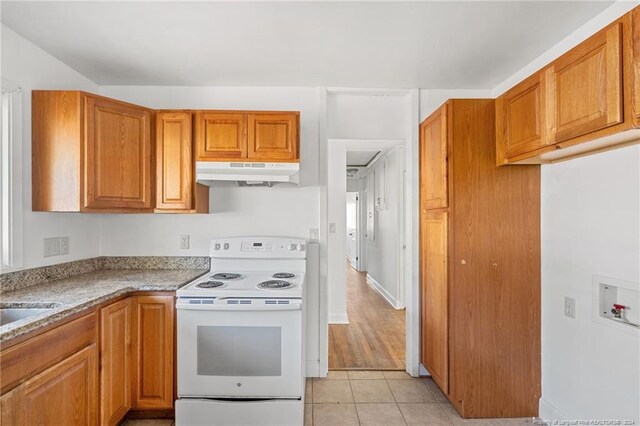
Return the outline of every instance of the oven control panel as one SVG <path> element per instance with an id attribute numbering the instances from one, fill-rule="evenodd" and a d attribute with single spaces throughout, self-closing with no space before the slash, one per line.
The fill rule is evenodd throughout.
<path id="1" fill-rule="evenodd" d="M 306 243 L 305 239 L 273 237 L 236 237 L 232 238 L 219 239 L 212 241 L 210 253 L 211 257 L 216 258 L 299 258 L 305 259 L 306 255 Z"/>

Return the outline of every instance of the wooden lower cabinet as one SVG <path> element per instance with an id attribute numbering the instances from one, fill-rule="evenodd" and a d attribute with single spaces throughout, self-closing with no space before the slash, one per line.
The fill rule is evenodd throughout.
<path id="1" fill-rule="evenodd" d="M 448 100 L 449 140 L 448 209 L 422 211 L 420 227 L 421 237 L 421 361 L 461 415 L 468 418 L 497 417 L 529 417 L 538 415 L 538 402 L 541 395 L 540 359 L 540 168 L 536 165 L 498 167 L 495 163 L 495 100 L 460 100 Z M 421 173 L 427 172 L 428 165 L 421 164 Z"/>
<path id="2" fill-rule="evenodd" d="M 134 344 L 133 357 L 134 371 L 132 379 L 133 390 L 132 409 L 172 409 L 174 404 L 174 331 L 175 303 L 174 296 L 137 296 L 133 298 L 133 338 Z"/>
<path id="3" fill-rule="evenodd" d="M 2 424 L 11 425 L 96 425 L 98 421 L 98 352 L 96 344 L 92 344 L 73 355 L 63 360 L 27 381 L 10 392 L 2 396 L 1 401 Z"/>
<path id="4" fill-rule="evenodd" d="M 105 425 L 116 425 L 127 413 L 131 407 L 131 339 L 132 325 L 131 318 L 132 310 L 130 297 L 100 309 L 100 318 L 100 424 Z"/>

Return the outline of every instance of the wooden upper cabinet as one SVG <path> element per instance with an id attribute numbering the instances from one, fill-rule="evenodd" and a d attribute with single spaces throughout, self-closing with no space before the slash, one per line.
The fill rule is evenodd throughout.
<path id="1" fill-rule="evenodd" d="M 449 348 L 448 335 L 449 331 L 448 320 L 448 232 L 447 211 L 431 211 L 422 214 L 421 231 L 422 266 L 421 271 L 421 327 L 422 331 L 421 340 L 421 361 L 443 392 L 448 393 L 448 379 L 449 375 L 448 366 Z"/>
<path id="2" fill-rule="evenodd" d="M 624 120 L 622 100 L 623 75 L 622 70 L 622 23 L 616 23 L 589 39 L 558 59 L 552 66 L 553 96 L 550 107 L 553 111 L 555 131 L 555 142 L 563 141 L 620 123 Z"/>
<path id="3" fill-rule="evenodd" d="M 268 161 L 294 161 L 298 159 L 298 129 L 299 113 L 252 113 L 248 115 L 248 147 L 247 158 L 253 161 L 257 160 Z"/>
<path id="4" fill-rule="evenodd" d="M 130 297 L 100 309 L 100 425 L 117 425 L 131 407 L 131 319 L 132 311 Z"/>
<path id="5" fill-rule="evenodd" d="M 173 296 L 138 296 L 133 298 L 133 368 L 132 383 L 133 387 L 132 400 L 132 407 L 138 409 L 172 409 L 174 402 L 174 334 L 175 300 Z"/>
<path id="6" fill-rule="evenodd" d="M 548 81 L 550 73 L 549 69 L 534 75 L 512 88 L 508 92 L 496 99 L 496 135 L 498 163 L 501 163 L 504 158 L 512 158 L 545 146 L 549 143 L 550 138 L 545 107 L 547 99 Z"/>
<path id="7" fill-rule="evenodd" d="M 209 188 L 195 182 L 193 146 L 192 115 L 191 111 L 160 111 L 156 115 L 156 212 L 186 212 L 209 213 Z"/>
<path id="8" fill-rule="evenodd" d="M 85 111 L 87 124 L 85 146 L 85 196 L 84 209 L 104 209 L 117 208 L 148 209 L 152 208 L 151 197 L 151 111 L 146 109 L 125 104 L 111 99 L 87 97 L 85 101 Z"/>
<path id="9" fill-rule="evenodd" d="M 634 107 L 635 123 L 636 127 L 640 127 L 640 7 L 636 7 L 632 13 L 633 54 L 634 70 Z"/>
<path id="10" fill-rule="evenodd" d="M 445 104 L 420 124 L 420 165 L 421 211 L 448 207 L 447 181 L 448 177 L 448 119 L 447 114 L 449 105 Z"/>
<path id="11" fill-rule="evenodd" d="M 247 124 L 246 114 L 231 112 L 197 112 L 195 116 L 195 130 L 197 150 L 197 161 L 231 161 L 243 159 L 247 157 L 246 132 Z"/>

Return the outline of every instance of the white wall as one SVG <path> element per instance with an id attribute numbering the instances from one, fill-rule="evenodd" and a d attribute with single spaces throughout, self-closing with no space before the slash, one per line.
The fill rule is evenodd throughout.
<path id="1" fill-rule="evenodd" d="M 104 215 L 101 224 L 101 254 L 109 255 L 208 255 L 208 245 L 211 239 L 216 237 L 238 235 L 279 235 L 308 238 L 310 228 L 319 228 L 320 212 L 318 178 L 319 169 L 318 142 L 319 90 L 312 88 L 225 88 L 203 87 L 126 87 L 104 86 L 100 88 L 100 94 L 155 108 L 222 109 L 295 110 L 301 111 L 301 186 L 275 185 L 271 188 L 240 188 L 234 183 L 219 183 L 210 189 L 210 215 Z M 189 250 L 179 250 L 179 235 L 191 235 L 191 246 Z"/>
<path id="2" fill-rule="evenodd" d="M 98 86 L 94 83 L 2 24 L 1 28 L 2 42 L 2 61 L 1 72 L 2 78 L 14 83 L 22 88 L 22 169 L 23 207 L 23 267 L 28 268 L 99 256 L 99 224 L 100 216 L 87 214 L 31 212 L 31 91 L 35 89 L 72 89 L 98 92 Z M 43 238 L 65 236 L 70 237 L 70 255 L 43 258 Z"/>
<path id="3" fill-rule="evenodd" d="M 592 275 L 599 275 L 640 282 L 640 146 L 637 145 L 542 167 L 542 385 L 541 418 L 592 419 L 635 419 L 637 424 L 640 420 L 640 354 L 638 338 L 592 321 Z M 576 299 L 576 319 L 571 319 L 563 315 L 564 296 Z"/>
<path id="4" fill-rule="evenodd" d="M 365 267 L 370 277 L 383 288 L 379 289 L 394 307 L 402 307 L 403 303 L 400 299 L 399 264 L 400 259 L 398 253 L 402 240 L 402 229 L 400 229 L 400 216 L 403 211 L 401 204 L 403 200 L 401 195 L 402 185 L 402 175 L 404 168 L 404 148 L 398 148 L 385 155 L 384 159 L 385 165 L 383 169 L 381 161 L 377 161 L 372 168 L 377 173 L 385 173 L 385 190 L 386 208 L 376 211 L 375 230 L 375 237 L 374 242 L 366 238 L 364 257 Z M 374 179 L 374 174 L 370 173 L 366 179 Z"/>

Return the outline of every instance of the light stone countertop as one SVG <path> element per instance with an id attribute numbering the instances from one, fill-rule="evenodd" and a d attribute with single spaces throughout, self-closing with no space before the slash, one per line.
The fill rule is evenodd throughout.
<path id="1" fill-rule="evenodd" d="M 174 291 L 209 271 L 201 269 L 143 269 L 139 270 L 97 270 L 8 292 L 3 292 L 0 296 L 0 307 L 32 307 L 36 308 L 44 304 L 55 304 L 55 308 L 46 312 L 10 323 L 0 327 L 0 344 L 4 342 L 46 326 L 77 313 L 107 301 L 132 292 L 141 291 Z"/>

